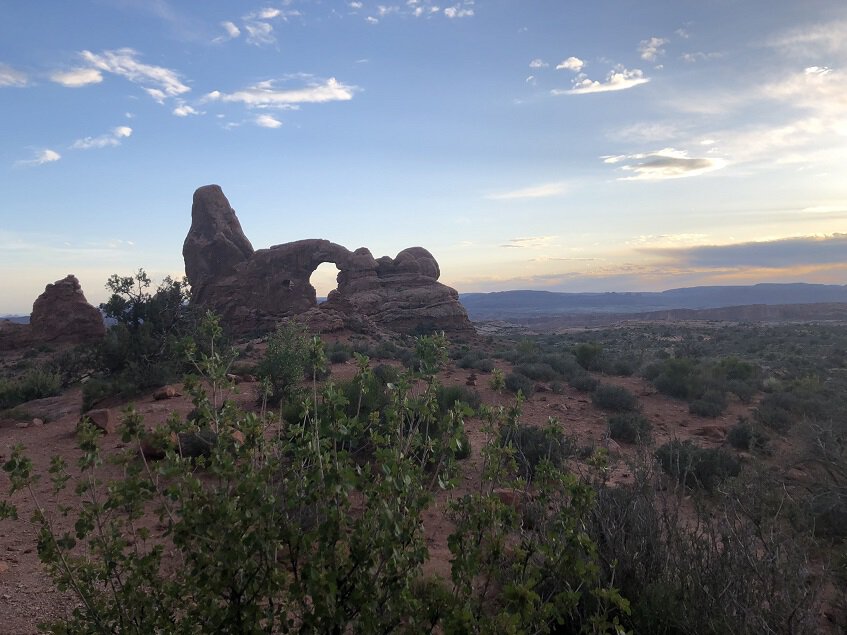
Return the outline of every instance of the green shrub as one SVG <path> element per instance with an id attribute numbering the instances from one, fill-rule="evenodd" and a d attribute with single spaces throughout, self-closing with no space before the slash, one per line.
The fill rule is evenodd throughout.
<path id="1" fill-rule="evenodd" d="M 465 386 L 457 385 L 444 386 L 440 385 L 436 390 L 436 398 L 439 410 L 443 414 L 447 412 L 458 402 L 465 404 L 473 411 L 478 410 L 482 403 L 481 397 L 478 392 Z"/>
<path id="2" fill-rule="evenodd" d="M 689 404 L 689 412 L 697 416 L 714 418 L 723 413 L 727 405 L 725 395 L 719 391 L 709 390 L 699 399 L 696 399 Z"/>
<path id="3" fill-rule="evenodd" d="M 331 363 L 335 364 L 339 364 L 344 363 L 350 360 L 352 356 L 351 352 L 345 348 L 337 348 L 328 350 L 328 358 Z"/>
<path id="4" fill-rule="evenodd" d="M 592 394 L 592 402 L 597 406 L 604 409 L 621 412 L 635 410 L 637 406 L 636 396 L 624 387 L 607 384 L 604 384 L 597 387 Z"/>
<path id="5" fill-rule="evenodd" d="M 500 436 L 500 443 L 504 446 L 510 446 L 514 448 L 514 455 L 520 476 L 528 480 L 532 480 L 540 463 L 544 460 L 549 461 L 555 468 L 561 466 L 566 459 L 574 454 L 573 442 L 556 429 L 552 428 L 545 429 L 521 424 L 515 424 L 501 429 Z"/>
<path id="6" fill-rule="evenodd" d="M 380 364 L 373 368 L 373 373 L 381 382 L 384 385 L 391 383 L 395 384 L 398 382 L 401 375 L 401 369 L 388 364 Z"/>
<path id="7" fill-rule="evenodd" d="M 599 370 L 603 349 L 602 345 L 595 343 L 581 343 L 576 346 L 574 350 L 574 356 L 578 364 L 585 370 Z"/>
<path id="8" fill-rule="evenodd" d="M 294 393 L 296 388 L 304 378 L 309 360 L 309 340 L 304 325 L 294 321 L 286 321 L 278 325 L 274 333 L 269 336 L 266 350 L 257 367 L 257 375 L 269 384 L 271 392 L 268 396 L 269 403 L 278 404 L 290 398 Z"/>
<path id="9" fill-rule="evenodd" d="M 718 448 L 702 448 L 689 441 L 680 442 L 676 440 L 663 445 L 656 450 L 656 457 L 660 465 L 665 472 L 687 486 L 693 488 L 701 488 L 710 491 L 725 480 L 738 475 L 740 471 L 740 465 L 736 459 L 725 450 Z"/>
<path id="10" fill-rule="evenodd" d="M 649 420 L 643 414 L 632 412 L 625 412 L 612 415 L 608 420 L 609 435 L 612 439 L 629 443 L 637 443 L 646 444 L 650 443 L 652 426 Z"/>
<path id="11" fill-rule="evenodd" d="M 516 394 L 520 391 L 526 398 L 532 395 L 535 389 L 535 384 L 531 379 L 520 373 L 512 372 L 505 377 L 505 387 L 512 392 Z"/>
<path id="12" fill-rule="evenodd" d="M 727 442 L 733 447 L 740 450 L 749 450 L 753 448 L 764 448 L 768 441 L 767 437 L 755 429 L 753 425 L 745 418 L 739 417 L 739 421 L 729 429 L 727 435 Z"/>
<path id="13" fill-rule="evenodd" d="M 59 374 L 43 368 L 34 368 L 25 372 L 19 379 L 0 379 L 0 410 L 14 407 L 22 403 L 36 399 L 58 395 L 61 389 L 61 378 Z"/>
<path id="14" fill-rule="evenodd" d="M 558 374 L 549 364 L 543 363 L 527 363 L 525 364 L 521 364 L 515 367 L 515 372 L 519 373 L 535 381 L 550 381 L 557 378 Z"/>
<path id="15" fill-rule="evenodd" d="M 591 392 L 596 389 L 600 382 L 590 374 L 583 371 L 584 372 L 577 373 L 571 376 L 568 381 L 569 385 L 575 389 L 584 392 Z"/>

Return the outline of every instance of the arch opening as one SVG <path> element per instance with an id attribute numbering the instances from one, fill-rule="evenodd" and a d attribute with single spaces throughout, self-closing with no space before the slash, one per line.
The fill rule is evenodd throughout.
<path id="1" fill-rule="evenodd" d="M 332 262 L 322 262 L 311 274 L 309 280 L 310 284 L 315 288 L 318 305 L 323 304 L 327 299 L 331 291 L 336 290 L 338 286 L 338 277 L 340 271 L 336 264 Z"/>

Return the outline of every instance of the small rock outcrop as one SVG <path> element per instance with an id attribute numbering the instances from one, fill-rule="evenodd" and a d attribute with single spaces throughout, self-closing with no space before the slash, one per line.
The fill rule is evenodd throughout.
<path id="1" fill-rule="evenodd" d="M 66 278 L 47 285 L 44 292 L 35 300 L 30 319 L 33 339 L 39 342 L 60 343 L 58 342 L 79 343 L 101 339 L 105 334 L 105 327 L 102 315 L 98 309 L 88 303 L 83 293 L 78 278 L 69 274 Z"/>
<path id="2" fill-rule="evenodd" d="M 43 344 L 77 344 L 96 341 L 104 337 L 106 330 L 102 315 L 99 310 L 87 302 L 76 276 L 68 275 L 63 279 L 47 285 L 44 292 L 35 300 L 28 324 L 20 324 L 5 320 L 0 320 L 0 350 L 9 350 Z"/>
<path id="3" fill-rule="evenodd" d="M 255 250 L 244 234 L 233 209 L 219 186 L 210 184 L 195 191 L 192 209 L 192 224 L 183 246 L 186 273 L 192 288 L 192 302 L 217 311 L 233 333 L 243 335 L 267 332 L 283 317 L 301 316 L 324 331 L 345 328 L 357 331 L 389 330 L 399 332 L 411 332 L 421 328 L 434 328 L 451 332 L 468 332 L 473 330 L 455 290 L 438 282 L 440 274 L 438 263 L 428 251 L 418 246 L 400 252 L 396 258 L 382 257 L 376 260 L 366 247 L 353 251 L 327 240 L 307 239 Z M 326 302 L 318 306 L 315 290 L 309 282 L 311 274 L 324 262 L 334 263 L 339 270 L 337 289 L 331 292 Z"/>

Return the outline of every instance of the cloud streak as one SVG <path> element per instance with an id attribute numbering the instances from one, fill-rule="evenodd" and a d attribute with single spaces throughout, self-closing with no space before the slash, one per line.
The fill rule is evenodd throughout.
<path id="1" fill-rule="evenodd" d="M 114 50 L 107 50 L 98 54 L 85 50 L 80 53 L 81 58 L 89 64 L 88 69 L 117 75 L 143 87 L 146 92 L 161 104 L 168 97 L 177 97 L 190 91 L 189 87 L 181 81 L 179 74 L 175 71 L 164 67 L 142 63 L 138 58 L 140 53 L 130 48 L 122 48 Z M 77 69 L 78 73 L 86 69 Z"/>
<path id="2" fill-rule="evenodd" d="M 51 149 L 44 149 L 36 152 L 35 158 L 27 160 L 20 160 L 15 163 L 16 166 L 38 166 L 59 161 L 61 158 L 61 154 Z"/>
<path id="3" fill-rule="evenodd" d="M 5 63 L 0 63 L 0 87 L 23 87 L 27 86 L 29 82 L 27 76 L 24 72 L 17 70 Z"/>
<path id="4" fill-rule="evenodd" d="M 574 81 L 572 89 L 553 89 L 550 94 L 557 95 L 577 95 L 620 91 L 630 89 L 640 85 L 648 83 L 650 79 L 644 75 L 640 69 L 628 69 L 620 67 L 611 71 L 604 81 L 593 80 L 581 73 Z"/>
<path id="5" fill-rule="evenodd" d="M 130 137 L 133 131 L 129 126 L 120 126 L 113 129 L 110 133 L 94 137 L 86 137 L 75 141 L 70 147 L 71 149 L 80 150 L 98 149 L 117 146 L 121 144 L 121 140 Z"/>
<path id="6" fill-rule="evenodd" d="M 566 183 L 562 182 L 553 182 L 519 189 L 506 192 L 489 194 L 484 197 L 489 200 L 512 200 L 521 199 L 544 198 L 558 196 L 565 193 L 567 189 Z"/>
<path id="7" fill-rule="evenodd" d="M 205 101 L 229 103 L 241 103 L 248 107 L 261 108 L 289 108 L 306 103 L 322 103 L 338 101 L 349 101 L 360 88 L 342 83 L 333 78 L 325 80 L 311 79 L 304 87 L 289 89 L 281 89 L 276 87 L 276 80 L 270 80 L 264 81 L 242 90 L 231 93 L 225 93 L 218 91 L 214 91 L 206 95 Z"/>
<path id="8" fill-rule="evenodd" d="M 697 176 L 723 168 L 729 163 L 724 159 L 708 157 L 689 157 L 687 152 L 670 148 L 665 148 L 654 152 L 602 157 L 605 164 L 620 164 L 621 169 L 631 175 L 620 178 L 623 180 L 663 180 Z"/>

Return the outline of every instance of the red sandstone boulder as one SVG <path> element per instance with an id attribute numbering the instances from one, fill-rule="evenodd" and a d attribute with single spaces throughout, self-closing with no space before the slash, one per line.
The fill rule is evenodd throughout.
<path id="1" fill-rule="evenodd" d="M 66 278 L 47 285 L 44 292 L 35 300 L 30 320 L 32 338 L 36 341 L 56 343 L 60 342 L 76 344 L 100 339 L 104 337 L 106 331 L 102 315 L 98 309 L 88 303 L 83 293 L 79 282 L 75 276 L 69 274 Z"/>

